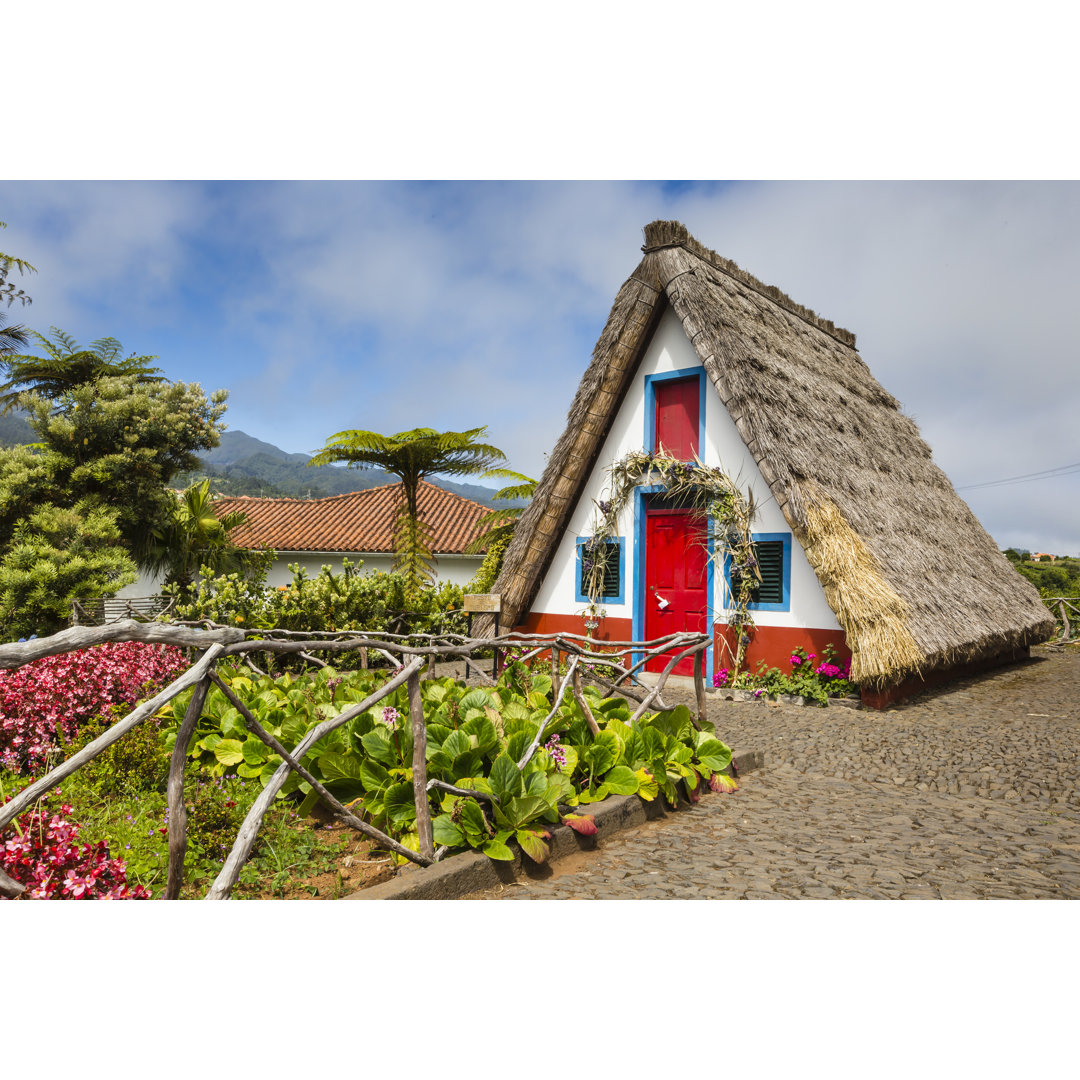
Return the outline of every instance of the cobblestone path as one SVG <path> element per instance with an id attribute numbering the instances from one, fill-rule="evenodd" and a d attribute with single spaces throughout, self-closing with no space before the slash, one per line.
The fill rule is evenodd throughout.
<path id="1" fill-rule="evenodd" d="M 764 750 L 766 769 L 744 775 L 736 795 L 708 795 L 696 806 L 613 838 L 596 850 L 556 864 L 552 876 L 480 895 L 474 898 L 676 899 L 737 898 L 1080 898 L 1080 654 L 1039 649 L 1031 661 L 930 694 L 883 712 L 728 702 L 710 694 L 709 715 L 721 736 L 735 748 Z"/>

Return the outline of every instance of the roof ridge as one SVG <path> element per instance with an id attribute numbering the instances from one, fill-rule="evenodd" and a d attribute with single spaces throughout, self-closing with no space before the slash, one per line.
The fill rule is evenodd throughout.
<path id="1" fill-rule="evenodd" d="M 812 310 L 796 302 L 777 287 L 765 284 L 731 260 L 706 247 L 694 238 L 682 222 L 658 220 L 644 226 L 645 243 L 641 250 L 646 254 L 666 248 L 681 247 L 723 273 L 772 301 L 785 310 L 826 333 L 842 344 L 856 349 L 856 334 L 818 315 Z"/>

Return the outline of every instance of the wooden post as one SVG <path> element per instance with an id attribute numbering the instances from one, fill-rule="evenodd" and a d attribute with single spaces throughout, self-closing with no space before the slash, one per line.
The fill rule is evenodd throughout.
<path id="1" fill-rule="evenodd" d="M 698 715 L 696 726 L 697 730 L 702 730 L 707 721 L 706 708 L 706 700 L 704 678 L 705 656 L 705 650 L 703 649 L 695 655 L 694 664 L 694 681 Z"/>
<path id="2" fill-rule="evenodd" d="M 420 855 L 428 859 L 434 859 L 433 833 L 427 791 L 426 756 L 426 731 L 419 678 L 414 672 L 407 681 L 410 718 L 412 723 L 413 747 L 413 782 Z"/>
<path id="3" fill-rule="evenodd" d="M 579 669 L 575 667 L 573 673 L 572 689 L 574 698 L 581 709 L 591 732 L 595 736 L 600 733 L 600 728 L 582 692 Z"/>
<path id="4" fill-rule="evenodd" d="M 558 682 L 559 667 L 560 661 L 560 651 L 553 641 L 550 652 L 551 666 L 552 693 Z"/>
<path id="5" fill-rule="evenodd" d="M 185 769 L 188 749 L 203 708 L 210 684 L 205 678 L 196 685 L 177 734 L 170 762 L 167 791 L 169 820 L 168 827 L 169 850 L 167 883 L 164 898 L 168 900 L 179 900 L 184 874 L 184 865 L 187 843 L 187 817 L 183 790 Z"/>

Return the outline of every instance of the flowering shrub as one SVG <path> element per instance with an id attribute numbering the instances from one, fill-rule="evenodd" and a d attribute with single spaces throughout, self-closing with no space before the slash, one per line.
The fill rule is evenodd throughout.
<path id="1" fill-rule="evenodd" d="M 94 717 L 105 715 L 113 705 L 132 707 L 147 694 L 148 688 L 155 690 L 176 678 L 189 664 L 177 647 L 130 642 L 105 644 L 65 654 L 40 659 L 13 670 L 0 672 L 0 766 L 19 774 L 42 765 L 58 742 L 73 742 L 81 726 Z"/>
<path id="2" fill-rule="evenodd" d="M 713 675 L 713 685 L 718 688 L 731 686 L 753 690 L 755 699 L 767 694 L 791 694 L 804 696 L 823 703 L 830 697 L 843 696 L 851 692 L 853 685 L 849 680 L 850 659 L 837 664 L 835 651 L 831 644 L 826 644 L 822 658 L 801 648 L 794 649 L 789 659 L 791 670 L 787 675 L 775 667 L 767 670 L 763 660 L 756 674 L 744 672 L 733 678 L 730 668 L 722 668 Z"/>
<path id="3" fill-rule="evenodd" d="M 111 858 L 107 841 L 79 844 L 80 825 L 70 820 L 72 808 L 62 803 L 58 813 L 50 814 L 44 807 L 44 797 L 35 809 L 25 813 L 14 822 L 14 831 L 0 847 L 0 865 L 11 878 L 27 887 L 21 898 L 36 899 L 148 899 L 152 894 L 140 885 L 129 886 L 126 877 L 126 865 L 121 859 Z"/>

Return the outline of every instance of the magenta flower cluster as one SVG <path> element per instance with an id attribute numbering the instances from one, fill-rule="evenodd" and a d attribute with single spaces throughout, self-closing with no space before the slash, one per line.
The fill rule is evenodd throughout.
<path id="1" fill-rule="evenodd" d="M 814 663 L 819 657 L 814 653 L 807 654 L 802 650 L 795 650 L 789 658 L 793 669 L 798 668 L 804 663 L 811 667 L 814 673 L 826 679 L 848 679 L 850 671 L 850 659 L 845 660 L 842 665 L 837 665 L 829 659 L 815 665 Z M 831 650 L 827 647 L 826 652 L 831 655 Z"/>
<path id="2" fill-rule="evenodd" d="M 725 667 L 718 670 L 713 676 L 713 685 L 717 688 L 729 686 L 731 677 L 730 669 Z"/>
<path id="3" fill-rule="evenodd" d="M 560 736 L 555 734 L 545 743 L 545 747 L 552 761 L 558 769 L 562 769 L 566 764 L 566 756 L 565 751 L 560 744 Z"/>
<path id="4" fill-rule="evenodd" d="M 12 671 L 0 671 L 0 766 L 20 774 L 40 767 L 60 740 L 71 742 L 82 726 L 92 719 L 107 714 L 112 706 L 133 707 L 136 703 L 177 677 L 189 666 L 182 651 L 172 646 L 132 642 L 103 644 L 91 648 L 39 659 Z"/>
<path id="5" fill-rule="evenodd" d="M 27 812 L 17 819 L 14 830 L 0 846 L 0 865 L 11 878 L 27 887 L 21 898 L 30 899 L 149 899 L 152 893 L 142 886 L 127 884 L 125 861 L 110 857 L 107 841 L 79 844 L 80 825 L 69 820 L 73 808 L 63 803 L 57 813 L 49 813 L 44 807 L 44 797 L 35 809 Z"/>

